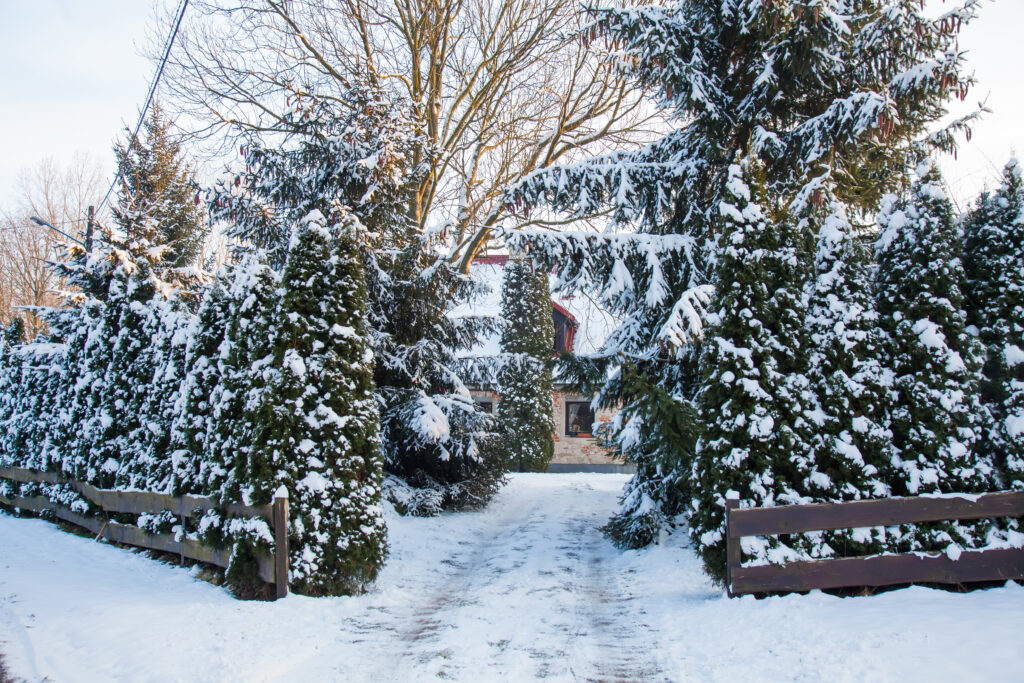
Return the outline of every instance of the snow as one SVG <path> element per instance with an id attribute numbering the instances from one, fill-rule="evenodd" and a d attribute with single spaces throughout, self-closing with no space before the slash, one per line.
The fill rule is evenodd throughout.
<path id="1" fill-rule="evenodd" d="M 1018 346 L 1014 344 L 1008 344 L 1004 350 L 1004 358 L 1007 366 L 1012 368 L 1024 363 L 1024 351 Z"/>
<path id="2" fill-rule="evenodd" d="M 626 476 L 593 474 L 540 475 L 519 475 L 482 511 L 429 518 L 401 518 L 388 511 L 391 557 L 372 592 L 356 598 L 307 598 L 295 595 L 274 603 L 240 602 L 181 567 L 61 531 L 48 522 L 0 516 L 0 648 L 15 679 L 63 681 L 405 681 L 441 678 L 454 681 L 587 680 L 824 680 L 847 681 L 957 680 L 1016 681 L 1024 679 L 1024 658 L 1019 645 L 1019 619 L 1024 610 L 1024 588 L 1014 584 L 963 594 L 916 587 L 865 597 L 837 598 L 819 592 L 764 599 L 729 599 L 707 579 L 682 533 L 669 538 L 666 545 L 623 553 L 614 549 L 596 529 L 614 512 Z"/>

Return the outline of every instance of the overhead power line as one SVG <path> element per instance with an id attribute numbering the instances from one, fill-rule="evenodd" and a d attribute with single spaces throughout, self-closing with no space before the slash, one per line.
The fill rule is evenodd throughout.
<path id="1" fill-rule="evenodd" d="M 137 122 L 134 128 L 132 136 L 126 149 L 129 150 L 134 146 L 151 104 L 177 35 L 186 9 L 188 4 L 188 0 L 180 0 L 175 13 L 175 17 L 172 29 L 165 43 L 157 70 L 149 86 L 146 97 Z M 116 176 L 98 206 L 97 212 L 106 206 L 113 191 L 122 177 L 122 171 L 121 164 L 119 164 Z"/>

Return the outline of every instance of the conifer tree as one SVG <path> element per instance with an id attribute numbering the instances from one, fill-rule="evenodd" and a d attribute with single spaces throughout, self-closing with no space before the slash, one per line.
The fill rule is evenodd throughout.
<path id="1" fill-rule="evenodd" d="M 356 593 L 374 579 L 386 556 L 386 532 L 381 509 L 382 463 L 378 413 L 373 390 L 373 357 L 365 327 L 366 289 L 354 231 L 359 223 L 352 218 L 334 235 L 323 225 L 324 216 L 314 211 L 297 226 L 282 277 L 282 290 L 275 316 L 273 355 L 267 369 L 268 387 L 258 404 L 247 407 L 257 410 L 255 438 L 246 474 L 254 502 L 269 502 L 271 493 L 282 484 L 288 489 L 291 507 L 290 527 L 291 583 L 300 592 L 315 595 Z"/>
<path id="2" fill-rule="evenodd" d="M 198 200 L 197 185 L 183 158 L 181 146 L 173 137 L 171 122 L 167 120 L 159 102 L 153 101 L 140 138 L 134 138 L 126 131 L 127 143 L 114 146 L 121 185 L 117 204 L 113 210 L 116 221 L 129 241 L 143 232 L 153 248 L 160 248 L 160 254 L 152 266 L 163 280 L 174 281 L 173 271 L 179 269 L 179 277 L 187 277 L 180 271 L 197 266 L 207 232 L 205 218 Z"/>
<path id="3" fill-rule="evenodd" d="M 925 160 L 918 168 L 918 176 L 907 199 L 889 198 L 878 217 L 880 234 L 876 248 L 878 263 L 878 306 L 882 326 L 889 336 L 887 361 L 894 374 L 895 401 L 890 418 L 895 454 L 890 485 L 894 495 L 916 495 L 930 493 L 982 493 L 993 489 L 993 469 L 990 459 L 978 450 L 986 419 L 980 399 L 979 383 L 982 359 L 978 342 L 967 333 L 964 305 L 965 276 L 959 257 L 959 240 L 951 203 L 943 189 L 941 175 L 934 163 Z M 967 543 L 983 533 L 982 524 L 921 528 L 914 536 L 902 539 L 914 549 L 940 547 L 950 542 Z"/>
<path id="4" fill-rule="evenodd" d="M 891 404 L 892 375 L 882 364 L 886 340 L 880 328 L 871 279 L 872 254 L 858 239 L 842 205 L 833 202 L 819 223 L 814 276 L 810 285 L 807 320 L 810 349 L 808 374 L 819 408 L 807 417 L 816 425 L 810 441 L 810 470 L 801 488 L 813 502 L 840 502 L 889 496 L 887 472 L 893 455 L 887 417 Z M 843 530 L 825 533 L 827 543 L 837 554 L 864 555 L 884 550 L 882 538 L 867 539 L 864 534 Z M 830 554 L 822 545 L 821 552 Z"/>
<path id="5" fill-rule="evenodd" d="M 168 301 L 156 296 L 151 304 L 155 331 L 153 336 L 152 363 L 153 374 L 149 381 L 141 410 L 142 427 L 139 434 L 140 448 L 143 455 L 142 466 L 145 472 L 147 490 L 170 494 L 175 484 L 175 458 L 172 449 L 173 424 L 177 416 L 176 410 L 186 371 L 185 361 L 187 337 L 192 319 L 182 301 L 174 294 Z"/>
<path id="6" fill-rule="evenodd" d="M 968 321 L 976 327 L 986 352 L 982 390 L 984 400 L 993 420 L 988 436 L 988 444 L 1007 486 L 1024 487 L 1024 357 L 1024 221 L 1024 188 L 1021 163 L 1014 157 L 1004 168 L 1002 184 L 995 193 L 982 195 L 966 219 L 964 227 L 964 266 L 968 281 L 967 297 Z"/>
<path id="7" fill-rule="evenodd" d="M 11 419 L 16 414 L 18 398 L 21 394 L 19 384 L 20 371 L 18 355 L 14 353 L 15 348 L 5 336 L 0 338 L 0 423 L 9 424 Z M 0 466 L 10 466 L 18 464 L 16 453 L 11 437 L 13 432 L 9 429 L 0 430 Z M 13 492 L 14 484 L 6 481 L 0 481 L 0 492 L 9 495 Z"/>
<path id="8" fill-rule="evenodd" d="M 24 320 L 19 314 L 12 317 L 11 321 L 4 330 L 3 337 L 7 344 L 11 346 L 23 343 L 27 340 L 27 334 Z"/>
<path id="9" fill-rule="evenodd" d="M 371 87 L 355 86 L 348 95 L 354 107 L 342 116 L 329 100 L 313 97 L 296 103 L 291 115 L 296 131 L 286 146 L 254 138 L 246 148 L 246 170 L 223 181 L 212 195 L 213 214 L 231 221 L 231 233 L 267 251 L 272 266 L 280 269 L 286 257 L 290 227 L 316 209 L 333 224 L 350 212 L 365 228 L 366 239 L 360 242 L 369 293 L 367 320 L 375 346 L 375 380 L 381 413 L 386 470 L 417 486 L 436 490 L 447 508 L 483 504 L 499 487 L 504 472 L 502 460 L 481 446 L 491 419 L 476 405 L 459 373 L 456 350 L 473 346 L 482 328 L 479 319 L 453 319 L 446 314 L 479 289 L 446 259 L 440 232 L 421 229 L 408 215 L 410 196 L 429 164 L 416 163 L 430 154 L 409 110 L 410 104 Z"/>
<path id="10" fill-rule="evenodd" d="M 146 481 L 140 465 L 144 457 L 142 434 L 146 428 L 143 418 L 143 408 L 155 370 L 152 343 L 158 324 L 152 303 L 156 292 L 147 263 L 126 265 L 123 280 L 115 280 L 117 291 L 111 295 L 106 305 L 118 311 L 117 333 L 111 340 L 110 362 L 105 371 L 103 392 L 99 398 L 103 417 L 98 439 L 91 450 L 92 462 L 102 473 L 115 475 L 100 478 L 109 487 L 146 488 Z"/>
<path id="11" fill-rule="evenodd" d="M 690 526 L 708 570 L 719 579 L 724 576 L 725 556 L 724 515 L 726 498 L 737 497 L 742 508 L 803 503 L 803 485 L 809 473 L 809 426 L 801 415 L 808 407 L 804 382 L 807 364 L 802 293 L 805 276 L 796 252 L 793 226 L 785 216 L 775 223 L 764 190 L 762 171 L 751 161 L 732 166 L 721 206 L 721 237 L 714 271 L 718 308 L 708 315 L 708 327 L 700 361 L 702 384 L 697 400 L 704 425 L 696 453 L 692 485 L 694 501 Z M 745 548 L 761 559 L 788 551 L 781 539 L 773 538 L 762 547 Z"/>
<path id="12" fill-rule="evenodd" d="M 205 492 L 211 480 L 211 455 L 213 450 L 210 443 L 215 425 L 213 410 L 215 391 L 221 380 L 219 364 L 221 347 L 227 333 L 229 299 L 223 280 L 229 275 L 225 272 L 218 275 L 206 290 L 188 335 L 184 361 L 185 374 L 174 405 L 175 416 L 171 429 L 171 441 L 173 473 L 172 493 L 177 494 Z"/>
<path id="13" fill-rule="evenodd" d="M 261 254 L 250 254 L 235 268 L 228 296 L 227 329 L 219 351 L 218 372 L 220 377 L 211 394 L 212 425 L 206 440 L 206 452 L 200 472 L 205 468 L 204 485 L 224 503 L 242 502 L 251 494 L 249 464 L 259 428 L 255 407 L 261 403 L 266 387 L 264 371 L 272 359 L 273 320 L 277 303 L 277 288 L 281 279 L 266 263 Z"/>
<path id="14" fill-rule="evenodd" d="M 519 206 L 545 206 L 572 216 L 595 216 L 610 210 L 615 221 L 633 232 L 605 242 L 588 235 L 551 235 L 541 231 L 505 237 L 513 247 L 532 246 L 531 255 L 548 267 L 565 268 L 561 292 L 585 289 L 615 293 L 604 301 L 622 322 L 594 360 L 605 367 L 598 393 L 601 404 L 624 407 L 610 437 L 639 469 L 624 501 L 623 516 L 659 507 L 661 519 L 671 519 L 684 510 L 677 502 L 693 454 L 686 415 L 693 405 L 702 312 L 712 274 L 719 213 L 730 167 L 739 157 L 755 157 L 765 168 L 766 191 L 780 208 L 797 217 L 824 187 L 852 209 L 873 210 L 882 193 L 898 185 L 908 162 L 923 145 L 952 149 L 955 132 L 970 123 L 964 119 L 932 135 L 928 128 L 943 114 L 949 97 L 964 96 L 971 80 L 964 72 L 963 55 L 955 48 L 958 28 L 972 17 L 979 2 L 970 0 L 939 19 L 930 19 L 918 1 L 777 0 L 769 3 L 740 0 L 674 0 L 668 3 L 594 9 L 591 37 L 605 36 L 618 63 L 679 125 L 662 138 L 636 151 L 620 151 L 532 174 L 509 192 L 508 201 Z M 796 249 L 815 237 L 791 232 Z M 619 516 L 615 529 L 629 528 L 626 518 Z"/>
<path id="15" fill-rule="evenodd" d="M 553 386 L 550 363 L 554 346 L 554 330 L 551 299 L 547 273 L 525 259 L 512 259 L 505 265 L 502 292 L 502 313 L 504 324 L 501 340 L 503 359 L 498 375 L 498 392 L 501 398 L 497 411 L 504 452 L 510 467 L 522 471 L 546 471 L 554 452 Z"/>

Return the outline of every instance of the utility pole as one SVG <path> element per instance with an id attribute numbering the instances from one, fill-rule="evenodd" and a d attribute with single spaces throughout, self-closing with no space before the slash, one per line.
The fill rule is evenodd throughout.
<path id="1" fill-rule="evenodd" d="M 87 225 L 85 239 L 85 247 L 87 255 L 91 255 L 93 239 L 92 241 L 94 226 L 94 206 L 90 205 L 87 210 Z"/>

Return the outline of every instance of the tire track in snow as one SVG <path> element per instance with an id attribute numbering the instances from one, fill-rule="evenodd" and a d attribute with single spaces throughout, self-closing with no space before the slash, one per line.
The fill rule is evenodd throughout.
<path id="1" fill-rule="evenodd" d="M 526 671 L 533 680 L 614 682 L 670 680 L 649 654 L 657 641 L 626 582 L 616 573 L 619 554 L 598 530 L 608 517 L 607 494 L 584 483 L 557 488 L 519 489 L 513 497 L 500 494 L 482 514 L 475 539 L 462 538 L 449 557 L 432 567 L 429 580 L 408 604 L 379 605 L 342 627 L 386 658 L 364 662 L 360 680 L 397 681 L 433 679 L 479 680 L 485 667 L 487 680 L 521 679 Z"/>
<path id="2" fill-rule="evenodd" d="M 629 591 L 623 576 L 617 573 L 614 561 L 619 555 L 600 530 L 605 518 L 596 516 L 574 523 L 579 550 L 581 567 L 578 589 L 580 597 L 580 646 L 574 656 L 572 672 L 575 680 L 591 683 L 632 683 L 637 681 L 668 682 L 672 680 L 651 655 L 659 650 L 656 632 L 645 621 L 645 614 L 636 604 L 636 596 Z"/>
<path id="3" fill-rule="evenodd" d="M 387 633 L 387 643 L 382 645 L 382 650 L 396 654 L 391 661 L 379 662 L 378 670 L 366 676 L 365 680 L 416 680 L 427 674 L 425 670 L 436 659 L 441 659 L 439 670 L 432 671 L 430 677 L 453 678 L 461 668 L 456 652 L 441 642 L 446 632 L 453 629 L 453 613 L 463 608 L 480 604 L 480 583 L 486 584 L 493 574 L 489 567 L 495 556 L 508 549 L 516 536 L 537 523 L 541 511 L 537 501 L 516 500 L 514 506 L 505 500 L 492 519 L 486 519 L 483 536 L 476 540 L 459 542 L 461 549 L 442 562 L 429 585 L 423 591 L 424 598 L 399 611 L 383 608 L 378 610 L 380 618 L 351 625 L 357 633 L 373 639 Z"/>

